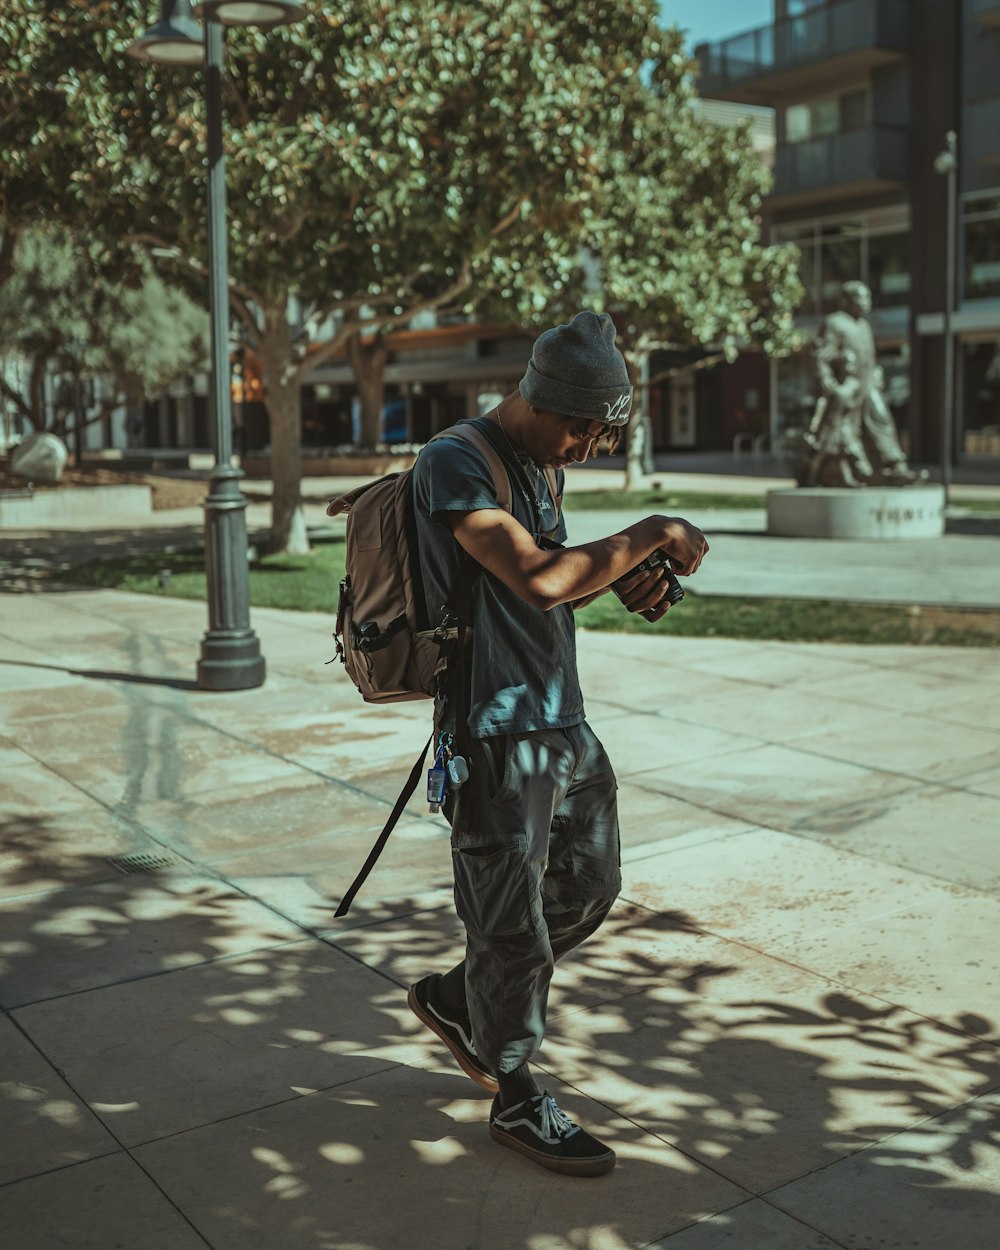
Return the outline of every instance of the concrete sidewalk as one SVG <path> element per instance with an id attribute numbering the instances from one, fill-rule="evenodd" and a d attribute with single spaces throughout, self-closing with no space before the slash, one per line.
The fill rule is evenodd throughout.
<path id="1" fill-rule="evenodd" d="M 940 648 L 869 648 L 582 634 L 579 647 L 588 711 L 620 774 L 624 895 L 605 929 L 558 969 L 542 1063 L 548 1085 L 570 1112 L 615 1145 L 620 1166 L 599 1180 L 561 1179 L 494 1145 L 486 1129 L 489 1101 L 405 1008 L 406 985 L 460 957 L 461 937 L 450 903 L 448 834 L 443 822 L 414 801 L 346 921 L 334 921 L 333 908 L 366 854 L 429 728 L 425 704 L 367 709 L 330 658 L 328 616 L 255 611 L 270 676 L 262 689 L 230 694 L 200 693 L 192 681 L 204 606 L 114 593 L 67 591 L 0 598 L 0 763 L 6 831 L 0 852 L 0 1065 L 0 1230 L 15 1250 L 205 1250 L 633 1250 L 823 1250 L 886 1246 L 995 1250 L 1000 1222 L 1000 674 L 995 652 Z"/>

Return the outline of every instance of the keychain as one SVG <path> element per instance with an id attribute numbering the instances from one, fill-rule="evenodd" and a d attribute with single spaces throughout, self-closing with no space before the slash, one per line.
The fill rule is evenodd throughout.
<path id="1" fill-rule="evenodd" d="M 452 754 L 451 747 L 453 736 L 446 732 L 441 737 L 432 767 L 427 772 L 427 799 L 431 813 L 440 813 L 447 789 L 458 790 L 469 778 L 468 764 L 464 757 Z"/>
<path id="2" fill-rule="evenodd" d="M 432 766 L 427 772 L 427 799 L 431 813 L 439 813 L 444 800 L 447 787 L 447 775 L 445 765 L 445 746 L 443 740 L 438 749 Z"/>

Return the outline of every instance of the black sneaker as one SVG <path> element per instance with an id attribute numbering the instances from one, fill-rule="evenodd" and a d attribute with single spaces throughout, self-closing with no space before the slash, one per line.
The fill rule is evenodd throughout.
<path id="1" fill-rule="evenodd" d="M 415 1015 L 444 1042 L 464 1072 L 482 1087 L 492 1092 L 498 1091 L 498 1084 L 494 1075 L 477 1055 L 471 1035 L 471 1026 L 467 1019 L 456 1018 L 431 1001 L 434 984 L 441 979 L 438 974 L 432 974 L 410 987 L 407 999 L 408 1005 Z"/>
<path id="2" fill-rule="evenodd" d="M 494 1101 L 490 1118 L 490 1132 L 495 1141 L 522 1153 L 545 1168 L 564 1174 L 582 1176 L 596 1176 L 610 1171 L 616 1164 L 615 1152 L 574 1123 L 558 1106 L 554 1099 L 546 1091 L 503 1111 L 498 1097 Z"/>

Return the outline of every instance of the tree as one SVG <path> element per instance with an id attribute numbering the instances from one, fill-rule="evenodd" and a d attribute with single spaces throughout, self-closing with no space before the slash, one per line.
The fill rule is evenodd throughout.
<path id="1" fill-rule="evenodd" d="M 73 404 L 63 404 L 48 414 L 44 400 L 44 380 L 53 363 L 71 355 L 78 370 L 103 380 L 100 407 L 87 423 L 101 421 L 122 404 L 134 405 L 160 394 L 177 381 L 208 367 L 208 314 L 182 290 L 167 285 L 141 252 L 130 257 L 126 266 L 121 255 L 110 261 L 100 244 L 85 244 L 58 226 L 39 227 L 20 233 L 10 275 L 0 289 L 0 352 L 21 357 L 27 362 L 29 380 L 26 397 L 0 377 L 0 388 L 36 429 L 50 429 L 64 438 Z"/>
<path id="2" fill-rule="evenodd" d="M 649 355 L 657 348 L 698 345 L 714 346 L 731 360 L 740 348 L 756 345 L 771 355 L 786 354 L 799 344 L 792 320 L 803 290 L 797 274 L 798 252 L 793 246 L 766 246 L 761 240 L 760 207 L 771 177 L 754 149 L 748 124 L 724 128 L 709 122 L 696 111 L 694 65 L 684 56 L 679 32 L 671 32 L 650 77 L 647 111 L 642 121 L 642 142 L 616 155 L 614 176 L 587 229 L 587 245 L 598 265 L 603 296 L 620 325 L 623 350 L 635 378 L 648 379 Z M 647 385 L 640 390 L 640 420 L 633 424 L 638 437 L 629 439 L 626 485 L 636 488 L 641 482 L 644 443 L 651 440 Z"/>
<path id="3" fill-rule="evenodd" d="M 786 313 L 796 300 L 792 252 L 761 246 L 756 211 L 766 179 L 744 133 L 714 129 L 693 114 L 691 71 L 677 35 L 659 32 L 655 0 L 342 0 L 333 14 L 319 10 L 297 25 L 269 32 L 239 31 L 229 35 L 226 130 L 232 303 L 263 366 L 274 478 L 272 548 L 294 550 L 306 547 L 300 503 L 299 388 L 314 368 L 344 349 L 352 361 L 363 400 L 363 442 L 377 440 L 385 332 L 429 307 L 479 307 L 518 325 L 539 325 L 583 305 L 613 311 L 632 367 L 656 343 L 756 343 L 783 351 Z M 34 0 L 10 0 L 0 8 L 0 50 L 12 67 L 0 137 L 13 153 L 2 182 L 8 220 L 18 223 L 25 209 L 89 221 L 112 241 L 141 244 L 180 274 L 204 274 L 206 250 L 202 165 L 205 143 L 200 71 L 135 64 L 123 52 L 149 18 L 150 0 L 100 0 L 87 7 Z M 600 281 L 589 285 L 580 262 L 590 252 Z"/>
<path id="4" fill-rule="evenodd" d="M 495 316 L 540 328 L 583 307 L 612 312 L 639 401 L 629 426 L 627 487 L 641 484 L 643 453 L 651 432 L 648 410 L 648 360 L 653 349 L 714 347 L 716 359 L 732 359 L 740 348 L 755 346 L 774 356 L 784 354 L 799 346 L 792 317 L 802 295 L 794 246 L 768 246 L 761 241 L 760 207 L 771 177 L 754 149 L 748 126 L 718 127 L 698 112 L 694 64 L 684 53 L 681 33 L 670 29 L 648 44 L 640 100 L 633 99 L 631 143 L 621 143 L 610 156 L 608 173 L 585 202 L 577 238 L 580 251 L 552 256 L 541 251 L 522 257 L 520 272 L 532 274 L 532 282 L 484 287 L 482 303 Z M 549 293 L 540 307 L 539 294 Z"/>
<path id="5" fill-rule="evenodd" d="M 300 505 L 299 390 L 311 370 L 348 344 L 360 377 L 378 367 L 377 335 L 424 310 L 467 298 L 478 273 L 520 281 L 517 256 L 524 250 L 571 258 L 576 248 L 566 241 L 610 167 L 610 153 L 630 141 L 631 117 L 643 98 L 637 66 L 658 47 L 653 0 L 344 0 L 333 13 L 319 9 L 297 25 L 269 32 L 239 31 L 229 37 L 226 132 L 231 230 L 231 300 L 262 363 L 270 422 L 274 509 L 271 547 L 292 551 L 306 546 Z M 204 272 L 206 251 L 201 164 L 205 147 L 199 70 L 162 69 L 125 60 L 125 49 L 150 18 L 145 0 L 79 4 L 10 0 L 0 10 L 0 49 L 14 69 L 7 93 L 14 117 L 0 132 L 14 156 L 3 175 L 7 219 L 16 225 L 43 185 L 51 211 L 94 222 L 110 238 L 140 243 L 184 270 Z M 378 413 L 368 398 L 363 438 L 374 442 Z"/>

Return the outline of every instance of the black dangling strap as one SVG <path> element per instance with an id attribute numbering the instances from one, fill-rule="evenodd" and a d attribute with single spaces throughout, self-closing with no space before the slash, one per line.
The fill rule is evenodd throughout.
<path id="1" fill-rule="evenodd" d="M 427 753 L 433 740 L 433 733 L 425 745 L 394 805 L 391 814 L 373 846 L 364 864 L 336 910 L 335 917 L 339 918 L 347 914 L 356 895 L 377 861 L 394 827 L 407 803 L 417 787 L 421 777 Z"/>

